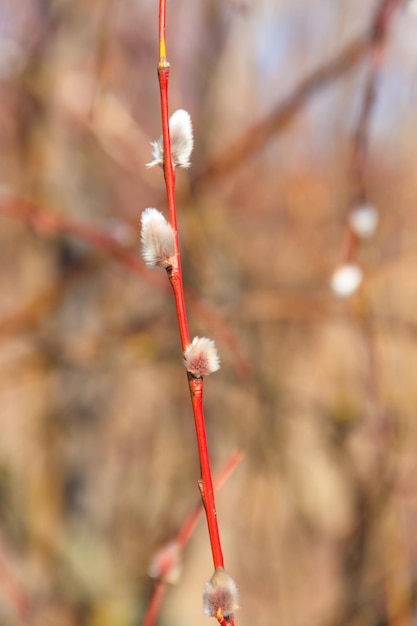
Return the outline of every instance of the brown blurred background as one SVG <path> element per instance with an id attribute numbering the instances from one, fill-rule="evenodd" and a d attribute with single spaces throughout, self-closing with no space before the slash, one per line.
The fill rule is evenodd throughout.
<path id="1" fill-rule="evenodd" d="M 213 469 L 216 473 L 235 448 L 244 449 L 245 459 L 218 495 L 218 514 L 227 568 L 239 585 L 242 607 L 236 625 L 347 626 L 403 626 L 416 624 L 417 558 L 417 297 L 416 274 L 417 248 L 417 15 L 399 1 L 379 32 L 371 29 L 381 0 L 179 0 L 168 2 L 168 48 L 171 110 L 186 108 L 191 114 L 196 134 L 191 170 L 177 172 L 180 235 L 192 335 L 206 335 L 216 340 L 223 366 L 205 385 L 206 418 Z M 163 272 L 147 270 L 140 258 L 139 214 L 148 205 L 166 211 L 162 171 L 144 168 L 151 159 L 150 144 L 161 133 L 157 76 L 157 0 L 0 0 L 0 626 L 139 626 L 153 585 L 147 570 L 154 552 L 176 533 L 197 500 L 199 471 L 194 429 L 172 298 Z M 209 624 L 201 609 L 201 590 L 213 571 L 206 527 L 203 519 L 184 553 L 182 576 L 169 590 L 159 618 L 160 626 Z M 364 271 L 363 283 L 350 299 L 338 299 L 329 288 L 330 275 L 346 255 L 346 218 L 357 199 L 357 187 L 380 214 L 377 234 L 356 248 L 355 259 Z M 352 156 L 359 151 L 363 158 L 355 170 Z"/>

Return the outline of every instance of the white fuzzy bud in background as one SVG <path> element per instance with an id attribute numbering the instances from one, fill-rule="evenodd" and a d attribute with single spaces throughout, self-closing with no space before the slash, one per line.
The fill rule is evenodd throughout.
<path id="1" fill-rule="evenodd" d="M 193 132 L 191 119 L 189 113 L 183 109 L 179 109 L 172 114 L 169 121 L 169 125 L 171 145 L 172 161 L 174 167 L 181 167 L 188 168 L 190 165 L 190 157 L 193 147 Z M 152 154 L 153 160 L 146 167 L 152 167 L 156 165 L 163 165 L 164 159 L 163 137 L 162 136 L 156 141 L 151 143 L 153 150 Z"/>
<path id="2" fill-rule="evenodd" d="M 142 255 L 148 267 L 157 267 L 165 269 L 173 265 L 175 260 L 175 253 L 174 232 L 171 225 L 167 222 L 164 216 L 156 208 L 147 208 L 142 214 L 141 219 L 142 229 L 141 227 Z"/>
<path id="3" fill-rule="evenodd" d="M 189 372 L 194 376 L 199 378 L 210 374 L 216 371 L 220 368 L 220 361 L 214 341 L 204 337 L 200 338 L 196 336 L 184 352 L 184 363 L 187 370 Z"/>
<path id="4" fill-rule="evenodd" d="M 363 273 L 361 269 L 357 264 L 351 263 L 346 263 L 335 270 L 331 279 L 331 288 L 336 295 L 340 297 L 348 297 L 354 293 L 357 290 L 361 283 L 363 278 Z"/>
<path id="5" fill-rule="evenodd" d="M 129 247 L 127 246 L 132 246 L 136 243 L 137 239 L 137 229 L 133 228 L 134 227 L 124 221 L 114 217 L 111 217 L 103 222 L 102 227 L 105 231 L 112 235 L 115 240 L 122 246 Z"/>
<path id="6" fill-rule="evenodd" d="M 218 567 L 211 578 L 206 584 L 203 593 L 203 613 L 208 616 L 215 617 L 218 619 L 231 617 L 239 607 L 239 600 L 238 591 L 235 583 L 227 572 L 223 568 Z"/>
<path id="7" fill-rule="evenodd" d="M 163 546 L 154 556 L 149 568 L 149 575 L 153 578 L 155 578 L 167 583 L 174 584 L 178 581 L 181 573 L 180 554 L 180 545 L 175 541 L 171 541 Z"/>
<path id="8" fill-rule="evenodd" d="M 374 235 L 375 232 L 378 225 L 379 218 L 377 209 L 369 204 L 363 204 L 355 208 L 349 215 L 348 221 L 351 228 L 360 238 L 368 238 Z"/>

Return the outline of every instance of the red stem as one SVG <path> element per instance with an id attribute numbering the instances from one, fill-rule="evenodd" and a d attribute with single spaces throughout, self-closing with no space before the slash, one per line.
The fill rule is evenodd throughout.
<path id="1" fill-rule="evenodd" d="M 169 66 L 158 67 L 158 76 L 160 88 L 162 123 L 162 128 L 164 152 L 164 174 L 165 178 L 168 204 L 169 219 L 175 232 L 177 232 L 177 226 L 175 188 L 175 172 L 171 156 L 171 145 L 169 123 L 168 89 L 169 75 Z"/>
<path id="2" fill-rule="evenodd" d="M 175 189 L 175 171 L 172 161 L 171 144 L 169 128 L 168 86 L 169 78 L 169 64 L 166 57 L 166 0 L 160 0 L 159 9 L 159 51 L 158 76 L 160 88 L 163 142 L 164 156 L 164 172 L 168 204 L 169 220 L 174 231 L 175 253 L 175 262 L 169 270 L 168 274 L 174 293 L 180 334 L 183 351 L 189 345 L 190 341 L 184 297 L 184 293 L 178 235 Z M 210 462 L 207 441 L 202 401 L 203 389 L 203 380 L 189 375 L 189 386 L 191 395 L 200 460 L 201 474 L 200 489 L 206 514 L 214 565 L 215 569 L 224 565 L 217 519 Z"/>
<path id="3" fill-rule="evenodd" d="M 203 379 L 194 377 L 189 374 L 189 384 L 194 415 L 197 438 L 201 468 L 201 480 L 199 484 L 207 519 L 209 534 L 214 565 L 214 568 L 220 567 L 224 567 L 224 563 L 219 532 L 217 518 L 210 462 L 207 441 L 203 408 L 202 400 L 203 396 Z"/>
<path id="4" fill-rule="evenodd" d="M 167 589 L 167 585 L 164 581 L 158 580 L 154 586 L 150 600 L 148 604 L 146 612 L 143 620 L 141 626 L 153 626 L 155 623 L 159 613 L 163 598 Z"/>
<path id="5" fill-rule="evenodd" d="M 194 509 L 186 520 L 176 536 L 175 540 L 183 549 L 188 542 L 196 526 L 197 522 L 202 510 L 202 502 L 200 501 L 195 507 Z M 243 452 L 237 449 L 230 457 L 214 481 L 214 489 L 216 493 L 228 479 L 231 474 L 243 458 Z"/>
<path id="6" fill-rule="evenodd" d="M 179 252 L 176 253 L 177 259 L 177 268 L 170 267 L 167 271 L 168 276 L 172 286 L 175 299 L 178 322 L 183 353 L 190 343 L 190 338 L 189 334 L 187 317 L 185 305 L 184 293 L 180 263 L 180 257 Z"/>
<path id="7" fill-rule="evenodd" d="M 158 67 L 158 75 L 160 87 L 163 141 L 164 151 L 164 173 L 166 186 L 168 206 L 169 220 L 174 232 L 175 258 L 175 264 L 169 268 L 168 274 L 174 293 L 182 347 L 183 352 L 190 342 L 186 310 L 185 305 L 180 254 L 177 221 L 177 215 L 175 191 L 175 172 L 171 156 L 171 146 L 169 126 L 168 86 L 169 72 L 169 64 L 165 61 L 165 65 L 161 65 L 162 61 L 160 58 L 160 63 Z M 160 10 L 160 18 L 164 13 Z M 164 27 L 160 27 L 160 32 L 164 30 Z"/>

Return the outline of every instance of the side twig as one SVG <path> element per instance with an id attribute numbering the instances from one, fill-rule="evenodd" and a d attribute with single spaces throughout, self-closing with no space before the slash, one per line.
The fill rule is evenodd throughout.
<path id="1" fill-rule="evenodd" d="M 165 285 L 144 269 L 142 260 L 138 254 L 123 245 L 112 235 L 103 229 L 91 224 L 42 207 L 32 202 L 9 193 L 3 192 L 0 196 L 0 214 L 23 222 L 43 236 L 58 235 L 68 235 L 86 243 L 96 249 L 101 251 L 145 281 L 160 289 L 165 291 Z M 210 323 L 216 326 L 218 335 L 222 337 L 224 343 L 228 345 L 234 357 L 236 366 L 241 376 L 246 377 L 251 374 L 250 364 L 239 343 L 233 330 L 220 315 L 189 292 L 190 305 L 195 314 L 202 318 L 208 319 Z M 14 311 L 4 319 L 0 319 L 0 334 L 4 332 L 4 328 L 10 329 L 12 320 L 13 329 L 19 330 L 18 320 L 22 317 L 18 311 Z M 25 303 L 22 316 L 26 316 L 26 309 L 31 307 L 33 303 Z M 60 285 L 54 289 L 62 288 L 61 280 Z M 41 294 L 38 301 L 41 301 L 43 296 Z M 43 309 L 38 308 L 41 314 Z"/>
<path id="2" fill-rule="evenodd" d="M 385 59 L 385 54 L 388 37 L 396 10 L 400 8 L 402 0 L 381 0 L 378 7 L 368 34 L 369 56 L 369 71 L 363 94 L 362 104 L 355 129 L 352 138 L 352 154 L 350 167 L 351 183 L 351 196 L 349 202 L 341 264 L 335 269 L 331 281 L 331 285 L 335 294 L 340 297 L 347 297 L 353 294 L 361 284 L 363 277 L 363 271 L 357 260 L 361 240 L 372 237 L 376 230 L 379 218 L 378 211 L 368 200 L 366 186 L 366 167 L 368 155 L 370 126 L 372 115 L 378 95 L 381 69 Z"/>
<path id="3" fill-rule="evenodd" d="M 172 562 L 172 552 L 179 559 L 182 552 L 188 543 L 197 525 L 203 509 L 202 500 L 196 504 L 196 505 L 179 530 L 174 540 L 165 545 L 156 555 L 155 560 L 167 565 L 165 571 L 158 568 L 155 574 L 158 578 L 153 589 L 145 615 L 141 626 L 154 626 L 155 622 L 160 611 L 161 605 L 168 587 L 167 574 L 169 575 L 171 568 L 178 566 L 177 562 Z M 214 487 L 216 492 L 222 487 L 243 459 L 243 454 L 240 450 L 236 450 L 230 457 L 219 473 L 214 483 Z M 172 546 L 178 549 L 173 551 Z"/>

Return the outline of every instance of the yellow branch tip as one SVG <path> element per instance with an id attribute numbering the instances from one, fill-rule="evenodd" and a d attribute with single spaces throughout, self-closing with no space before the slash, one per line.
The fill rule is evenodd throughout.
<path id="1" fill-rule="evenodd" d="M 163 38 L 160 42 L 159 60 L 158 67 L 161 68 L 165 68 L 169 67 L 169 64 L 166 59 L 166 44 L 164 39 Z"/>

